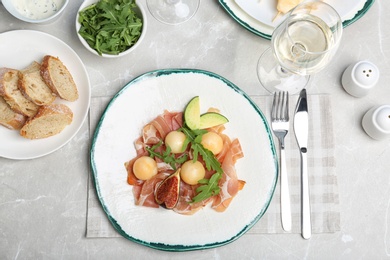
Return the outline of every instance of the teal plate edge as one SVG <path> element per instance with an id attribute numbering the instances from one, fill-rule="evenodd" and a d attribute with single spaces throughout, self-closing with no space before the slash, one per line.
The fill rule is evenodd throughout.
<path id="1" fill-rule="evenodd" d="M 271 35 L 269 35 L 258 30 L 254 28 L 249 25 L 244 21 L 235 15 L 234 13 L 229 7 L 226 3 L 225 0 L 219 0 L 219 2 L 230 16 L 246 29 L 251 32 L 261 37 L 269 40 L 271 39 Z M 350 25 L 358 20 L 368 11 L 375 1 L 376 0 L 367 0 L 365 4 L 361 10 L 351 19 L 343 22 L 343 26 L 344 28 Z"/>
<path id="2" fill-rule="evenodd" d="M 254 226 L 262 217 L 268 208 L 274 194 L 278 178 L 278 160 L 274 142 L 269 124 L 263 113 L 247 94 L 234 84 L 221 76 L 209 71 L 194 69 L 161 69 L 148 72 L 141 75 L 128 82 L 122 89 L 117 92 L 108 104 L 103 113 L 95 129 L 92 141 L 90 153 L 90 163 L 92 171 L 93 181 L 99 201 L 110 222 L 120 235 L 129 240 L 142 245 L 155 249 L 166 251 L 179 252 L 208 249 L 218 247 L 228 244 L 238 239 Z M 270 148 L 272 152 L 275 169 L 275 174 L 271 189 L 268 195 L 268 201 L 259 214 L 236 235 L 224 241 L 202 245 L 191 245 L 187 246 L 183 245 L 172 245 L 161 243 L 150 243 L 131 236 L 125 232 L 115 218 L 112 217 L 101 195 L 99 184 L 97 180 L 97 170 L 94 157 L 96 140 L 98 139 L 101 126 L 110 107 L 123 92 L 137 82 L 142 80 L 151 76 L 157 77 L 176 73 L 194 73 L 203 74 L 207 76 L 216 78 L 224 82 L 229 87 L 246 99 L 259 115 L 265 127 L 268 137 Z"/>

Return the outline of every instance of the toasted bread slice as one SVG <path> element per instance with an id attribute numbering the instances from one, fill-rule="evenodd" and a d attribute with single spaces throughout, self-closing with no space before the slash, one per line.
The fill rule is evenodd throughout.
<path id="1" fill-rule="evenodd" d="M 9 105 L 11 109 L 28 117 L 34 116 L 38 110 L 39 106 L 34 103 L 30 100 L 26 98 L 18 88 L 19 72 L 18 70 L 7 68 L 0 68 L 0 94 Z"/>
<path id="2" fill-rule="evenodd" d="M 73 117 L 73 113 L 69 107 L 63 104 L 50 104 L 41 106 L 36 115 L 32 118 L 28 119 L 20 131 L 20 135 L 26 138 L 31 139 L 37 139 L 49 137 L 57 134 L 61 132 L 68 125 L 72 123 Z"/>
<path id="3" fill-rule="evenodd" d="M 40 73 L 40 67 L 41 67 L 39 63 L 34 61 L 30 66 L 23 70 L 19 71 L 19 77 L 18 86 L 24 96 L 33 102 L 38 105 L 44 105 L 51 104 L 55 100 L 56 96 L 46 84 L 43 80 Z"/>
<path id="4" fill-rule="evenodd" d="M 21 128 L 24 124 L 26 120 L 25 116 L 16 112 L 12 110 L 8 104 L 4 99 L 4 98 L 0 96 L 0 125 L 2 125 L 8 128 L 13 130 L 17 130 Z"/>
<path id="5" fill-rule="evenodd" d="M 46 55 L 43 59 L 41 66 L 41 75 L 46 84 L 50 87 L 53 92 L 61 98 L 70 101 L 74 101 L 78 99 L 78 92 L 77 87 L 74 81 L 72 76 L 66 67 L 59 58 L 48 55 Z"/>

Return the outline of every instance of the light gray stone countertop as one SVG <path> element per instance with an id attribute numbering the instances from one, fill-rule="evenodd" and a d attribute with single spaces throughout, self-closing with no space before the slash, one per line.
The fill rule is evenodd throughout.
<path id="1" fill-rule="evenodd" d="M 329 93 L 332 97 L 334 129 L 336 144 L 335 152 L 339 187 L 341 218 L 341 232 L 327 234 L 314 234 L 310 240 L 303 240 L 299 234 L 247 234 L 230 244 L 221 247 L 205 250 L 179 253 L 158 251 L 121 238 L 86 239 L 85 234 L 86 228 L 87 186 L 89 167 L 90 134 L 87 119 L 78 133 L 70 142 L 52 154 L 32 160 L 13 160 L 0 158 L 0 259 L 214 259 L 382 259 L 390 257 L 390 141 L 373 141 L 362 129 L 361 120 L 365 112 L 373 106 L 383 104 L 390 104 L 390 2 L 386 0 L 376 0 L 368 12 L 360 19 L 345 29 L 339 51 L 329 67 L 314 76 L 308 90 L 309 94 Z M 208 70 L 225 77 L 251 95 L 267 95 L 266 91 L 259 85 L 255 70 L 258 58 L 263 51 L 270 46 L 270 42 L 249 32 L 232 19 L 216 0 L 201 0 L 200 9 L 190 21 L 177 26 L 163 24 L 154 19 L 147 10 L 145 0 L 139 1 L 147 13 L 148 27 L 142 45 L 130 55 L 117 59 L 103 59 L 90 53 L 81 45 L 75 30 L 75 19 L 81 0 L 71 0 L 60 20 L 48 25 L 27 24 L 14 19 L 0 4 L 0 33 L 11 30 L 28 29 L 46 32 L 64 41 L 80 56 L 89 74 L 93 97 L 112 96 L 128 82 L 135 77 L 151 70 L 167 68 L 192 68 Z M 359 60 L 368 60 L 376 64 L 381 72 L 379 83 L 366 97 L 356 98 L 349 95 L 343 90 L 340 81 L 342 73 L 348 65 Z"/>

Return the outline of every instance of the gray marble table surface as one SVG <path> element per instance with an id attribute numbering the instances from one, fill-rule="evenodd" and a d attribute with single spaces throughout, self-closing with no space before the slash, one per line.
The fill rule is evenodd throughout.
<path id="1" fill-rule="evenodd" d="M 390 141 L 374 141 L 362 129 L 361 120 L 365 112 L 375 105 L 390 104 L 390 2 L 386 0 L 376 0 L 368 12 L 360 19 L 345 29 L 339 51 L 330 66 L 313 77 L 308 93 L 315 94 L 327 93 L 332 97 L 335 143 L 336 170 L 338 180 L 340 201 L 341 231 L 334 233 L 316 234 L 309 240 L 303 240 L 299 234 L 247 234 L 232 243 L 218 248 L 180 253 L 159 251 L 134 243 L 123 238 L 106 238 L 92 239 L 86 238 L 87 186 L 89 170 L 89 150 L 91 137 L 87 118 L 78 134 L 66 145 L 52 154 L 32 160 L 13 160 L 0 158 L 0 259 L 233 259 L 384 259 L 390 257 Z M 129 81 L 141 74 L 155 69 L 172 68 L 192 68 L 208 70 L 225 77 L 251 95 L 267 95 L 266 91 L 259 85 L 255 69 L 259 55 L 270 46 L 270 42 L 249 32 L 232 19 L 216 0 L 201 0 L 199 11 L 190 21 L 177 26 L 163 24 L 154 19 L 147 10 L 145 0 L 138 1 L 146 10 L 148 22 L 147 32 L 142 44 L 137 50 L 124 58 L 114 59 L 103 59 L 90 53 L 81 45 L 75 30 L 75 17 L 82 0 L 71 0 L 60 20 L 48 25 L 37 25 L 21 22 L 13 18 L 0 4 L 0 33 L 11 30 L 28 29 L 46 32 L 64 41 L 80 56 L 89 74 L 93 97 L 112 96 Z M 368 60 L 376 64 L 381 72 L 380 81 L 367 97 L 360 98 L 351 97 L 343 89 L 340 82 L 342 73 L 348 65 L 359 60 Z"/>

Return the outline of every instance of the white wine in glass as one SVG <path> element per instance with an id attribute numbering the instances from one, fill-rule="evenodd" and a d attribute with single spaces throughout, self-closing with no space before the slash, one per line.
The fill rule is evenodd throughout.
<path id="1" fill-rule="evenodd" d="M 200 0 L 146 0 L 147 6 L 151 14 L 159 21 L 166 24 L 177 25 L 189 20 L 194 16 L 198 9 L 200 4 Z"/>
<path id="2" fill-rule="evenodd" d="M 342 31 L 342 24 L 341 19 L 336 10 L 326 3 L 320 1 L 318 2 L 305 2 L 299 5 L 290 12 L 282 23 L 274 30 L 271 40 L 271 48 L 266 51 L 260 58 L 258 64 L 257 71 L 260 82 L 268 91 L 272 93 L 277 90 L 289 91 L 289 93 L 296 93 L 306 86 L 310 76 L 322 70 L 330 62 L 337 50 L 341 39 Z"/>

